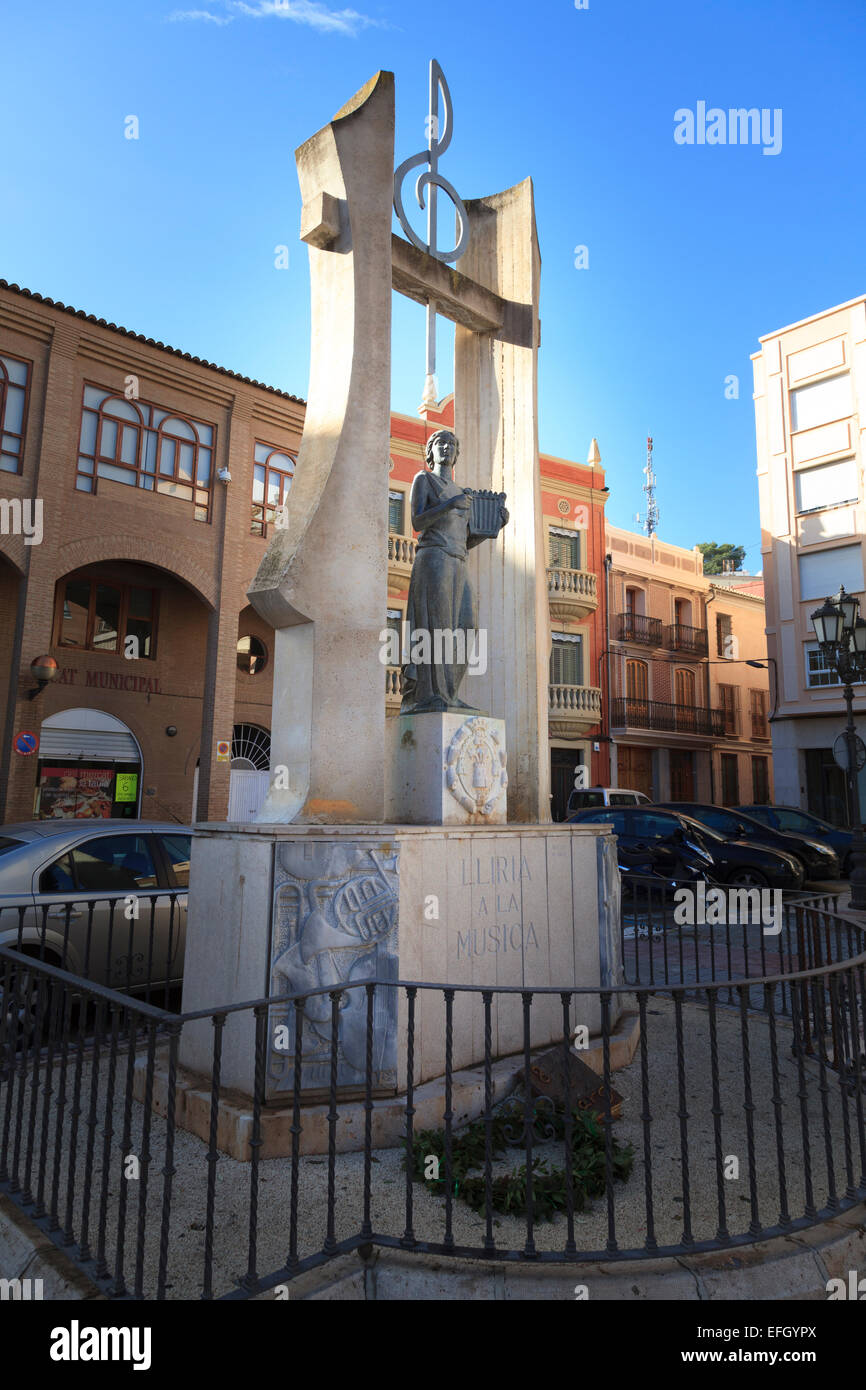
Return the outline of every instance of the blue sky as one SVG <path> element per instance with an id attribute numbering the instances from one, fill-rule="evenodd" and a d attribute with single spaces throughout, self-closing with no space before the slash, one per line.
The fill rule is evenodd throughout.
<path id="1" fill-rule="evenodd" d="M 297 239 L 300 205 L 293 154 L 378 67 L 396 72 L 398 162 L 423 148 L 428 58 L 438 57 L 450 83 L 456 130 L 441 170 L 467 199 L 498 191 L 532 174 L 542 254 L 541 447 L 558 456 L 582 459 L 596 434 L 611 488 L 610 519 L 628 527 L 641 507 L 646 435 L 654 436 L 662 537 L 684 546 L 708 539 L 746 544 L 748 568 L 760 566 L 750 354 L 760 335 L 864 292 L 866 4 L 859 0 L 661 0 L 594 0 L 578 11 L 573 0 L 473 1 L 339 0 L 77 0 L 6 0 L 3 22 L 3 157 L 0 276 L 302 396 L 307 389 L 309 324 L 306 250 Z M 676 144 L 674 112 L 708 106 L 782 110 L 781 152 L 765 155 L 760 145 Z M 423 310 L 395 295 L 393 407 L 414 412 L 423 387 Z M 440 390 L 450 389 L 450 334 L 441 333 Z M 275 269 L 274 247 L 290 245 L 289 269 Z M 123 138 L 128 115 L 139 117 L 139 139 Z M 588 247 L 588 269 L 575 269 L 575 246 Z M 739 398 L 726 400 L 725 381 L 739 377 Z"/>

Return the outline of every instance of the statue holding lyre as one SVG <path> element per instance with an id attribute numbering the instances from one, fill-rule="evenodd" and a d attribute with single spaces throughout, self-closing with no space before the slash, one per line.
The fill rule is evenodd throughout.
<path id="1" fill-rule="evenodd" d="M 479 712 L 458 698 L 459 689 L 478 639 L 476 601 L 467 570 L 467 552 L 485 540 L 495 539 L 509 518 L 504 494 L 461 488 L 453 479 L 454 468 L 460 448 L 454 432 L 442 428 L 431 436 L 426 445 L 426 470 L 415 477 L 411 493 L 412 526 L 419 535 L 410 581 L 406 618 L 408 629 L 408 661 L 403 670 L 403 695 L 401 713 L 413 714 L 451 710 Z"/>

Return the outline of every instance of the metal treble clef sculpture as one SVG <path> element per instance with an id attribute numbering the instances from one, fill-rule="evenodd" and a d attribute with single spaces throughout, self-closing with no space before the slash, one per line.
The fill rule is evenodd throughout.
<path id="1" fill-rule="evenodd" d="M 449 88 L 439 63 L 431 59 L 429 110 L 427 125 L 428 148 L 404 161 L 396 170 L 394 182 L 394 207 L 401 226 L 411 242 L 421 250 L 446 263 L 455 261 L 464 254 L 469 240 L 468 218 L 465 207 L 454 186 L 438 172 L 438 161 L 452 140 L 452 106 Z M 402 197 L 402 184 L 410 171 L 420 166 L 427 166 L 416 179 L 415 194 L 419 207 L 425 208 L 425 189 L 427 193 L 427 239 L 426 244 L 413 230 L 406 214 Z M 427 334 L 426 379 L 422 411 L 436 404 L 435 362 L 436 354 L 436 305 L 432 300 L 427 304 Z M 458 228 L 456 245 L 449 251 L 438 250 L 437 200 L 440 187 L 455 206 Z M 440 92 L 443 114 L 440 124 Z"/>

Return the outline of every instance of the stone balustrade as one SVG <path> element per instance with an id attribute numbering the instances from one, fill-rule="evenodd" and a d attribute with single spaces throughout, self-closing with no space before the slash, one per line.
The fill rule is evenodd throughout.
<path id="1" fill-rule="evenodd" d="M 547 574 L 549 603 L 551 612 L 554 617 L 566 620 L 584 618 L 597 608 L 598 603 L 597 580 L 596 574 L 588 571 L 553 567 L 547 567 Z"/>
<path id="2" fill-rule="evenodd" d="M 592 687 L 569 685 L 549 685 L 549 733 L 555 737 L 571 736 L 587 731 L 601 721 L 601 689 Z"/>
<path id="3" fill-rule="evenodd" d="M 395 565 L 410 568 L 414 560 L 418 542 L 412 537 L 389 533 L 388 538 L 388 559 L 389 565 Z"/>

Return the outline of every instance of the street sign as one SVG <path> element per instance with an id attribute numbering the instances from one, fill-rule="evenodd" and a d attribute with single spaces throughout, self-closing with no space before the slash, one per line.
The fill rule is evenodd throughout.
<path id="1" fill-rule="evenodd" d="M 216 744 L 216 758 L 217 762 L 230 762 L 230 742 L 227 740 L 219 740 Z"/>
<path id="2" fill-rule="evenodd" d="M 848 736 L 843 733 L 836 738 L 833 747 L 833 756 L 836 763 L 842 770 L 847 771 L 849 766 L 848 749 Z M 855 757 L 855 768 L 858 772 L 866 766 L 866 745 L 859 735 L 855 735 L 854 739 Z"/>
<path id="3" fill-rule="evenodd" d="M 39 737 L 36 733 L 29 731 L 22 731 L 14 738 L 14 747 L 16 752 L 21 755 L 31 755 L 35 753 L 39 746 Z"/>

